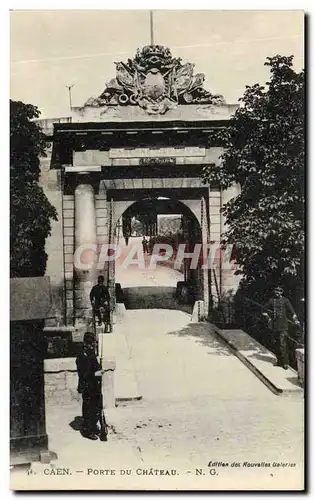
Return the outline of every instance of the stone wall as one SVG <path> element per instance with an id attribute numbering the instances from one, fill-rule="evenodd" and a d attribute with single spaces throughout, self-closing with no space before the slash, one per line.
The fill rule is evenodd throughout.
<path id="1" fill-rule="evenodd" d="M 237 269 L 237 266 L 233 264 L 230 268 L 226 262 L 225 264 L 221 269 L 221 296 L 226 297 L 230 296 L 237 290 L 241 277 L 234 274 Z M 221 198 L 221 206 L 222 206 L 229 202 L 233 198 L 237 196 L 240 192 L 240 185 L 234 184 L 226 190 L 222 191 Z M 225 216 L 221 213 L 221 226 L 220 230 L 222 234 L 227 231 L 228 227 Z"/>
<path id="2" fill-rule="evenodd" d="M 78 381 L 75 358 L 59 358 L 55 359 L 49 359 L 44 361 L 45 398 L 46 402 L 46 405 L 65 405 L 70 404 L 74 401 L 77 401 L 81 398 L 77 391 Z"/>
<path id="3" fill-rule="evenodd" d="M 210 230 L 210 241 L 215 243 L 220 244 L 221 236 L 221 218 L 220 214 L 221 202 L 221 195 L 220 190 L 210 190 L 209 195 L 209 208 Z M 215 284 L 214 276 L 212 274 L 211 281 L 211 291 L 213 296 L 217 296 L 217 292 Z M 220 271 L 217 269 L 216 274 L 217 282 L 218 286 L 218 290 L 220 290 Z"/>
<path id="4" fill-rule="evenodd" d="M 57 212 L 58 220 L 51 223 L 51 234 L 46 240 L 45 250 L 48 256 L 45 275 L 50 277 L 52 293 L 53 307 L 52 317 L 46 321 L 46 325 L 57 325 L 66 323 L 65 322 L 66 294 L 64 284 L 64 272 L 65 272 L 63 240 L 63 216 L 63 202 L 62 191 L 61 172 L 56 170 L 50 170 L 52 147 L 52 143 L 47 143 L 46 153 L 46 157 L 40 159 L 40 178 L 39 183 L 43 189 L 45 194 L 50 202 L 55 208 Z M 52 137 L 53 133 L 53 125 L 56 123 L 71 123 L 72 117 L 59 117 L 50 119 L 37 119 L 36 122 L 48 137 Z"/>
<path id="5" fill-rule="evenodd" d="M 75 401 L 81 401 L 81 395 L 77 392 L 78 380 L 75 358 L 64 358 L 48 359 L 44 360 L 44 372 L 45 394 L 45 400 L 46 406 L 67 405 L 71 405 Z M 116 365 L 115 360 L 111 359 L 102 361 L 105 372 L 102 378 L 103 386 L 104 404 L 106 408 L 115 406 L 114 383 L 114 372 Z"/>
<path id="6" fill-rule="evenodd" d="M 63 224 L 62 199 L 61 172 L 56 170 L 50 170 L 50 150 L 48 149 L 46 158 L 41 159 L 40 167 L 41 169 L 40 184 L 43 189 L 45 194 L 50 202 L 56 208 L 58 220 L 51 222 L 51 234 L 46 240 L 45 250 L 48 256 L 45 275 L 50 277 L 52 294 L 53 308 L 52 317 L 47 320 L 47 324 L 53 324 L 63 323 L 63 319 L 65 306 L 64 279 L 63 239 Z"/>
<path id="7" fill-rule="evenodd" d="M 75 249 L 74 239 L 75 223 L 75 217 L 74 194 L 62 194 L 61 189 L 61 172 L 54 170 L 48 171 L 50 159 L 45 159 L 42 165 L 41 184 L 46 195 L 57 211 L 58 217 L 58 221 L 52 223 L 52 230 L 51 234 L 46 241 L 46 251 L 48 255 L 46 275 L 50 276 L 51 280 L 53 293 L 54 313 L 55 317 L 50 319 L 47 325 L 52 326 L 63 324 L 69 326 L 74 324 L 74 318 L 75 314 L 74 305 L 74 296 L 75 290 L 73 261 L 73 257 Z M 101 181 L 99 191 L 95 196 L 96 223 L 97 235 L 97 244 L 107 243 L 108 239 L 107 202 L 106 193 Z M 99 272 L 106 274 L 106 270 L 99 270 Z"/>
<path id="8" fill-rule="evenodd" d="M 107 244 L 109 235 L 109 227 L 108 214 L 110 209 L 108 206 L 106 190 L 103 181 L 100 181 L 98 193 L 95 196 L 96 225 L 96 231 L 98 250 L 98 258 L 101 251 L 102 245 Z M 97 274 L 102 274 L 105 278 L 105 282 L 107 282 L 108 264 L 104 262 L 104 269 L 97 269 Z"/>
<path id="9" fill-rule="evenodd" d="M 64 261 L 64 274 L 65 272 L 64 280 L 66 300 L 65 305 L 65 319 L 64 323 L 67 325 L 72 325 L 74 312 L 73 307 L 74 301 L 73 293 L 74 295 L 73 286 L 74 281 L 73 278 L 73 265 L 74 243 L 74 195 L 66 194 L 68 195 L 63 195 L 63 239 Z"/>

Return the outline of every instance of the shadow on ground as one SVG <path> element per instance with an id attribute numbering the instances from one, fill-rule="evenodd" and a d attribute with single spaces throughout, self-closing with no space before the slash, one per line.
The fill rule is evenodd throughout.
<path id="1" fill-rule="evenodd" d="M 232 338 L 235 338 L 234 335 L 236 335 L 236 344 L 239 351 L 240 350 L 255 351 L 261 354 L 265 354 L 265 355 L 269 354 L 269 351 L 264 347 L 260 344 L 261 345 L 258 345 L 256 340 L 251 337 L 245 332 L 239 329 L 231 331 L 222 329 L 222 333 L 226 334 L 227 338 L 229 336 L 228 333 L 232 335 Z"/>
<path id="2" fill-rule="evenodd" d="M 80 416 L 76 416 L 69 424 L 69 425 L 73 430 L 77 431 L 81 431 L 83 427 L 83 418 Z"/>
<path id="3" fill-rule="evenodd" d="M 302 387 L 302 386 L 299 381 L 298 378 L 299 377 L 288 377 L 287 380 L 292 384 L 298 387 Z"/>
<path id="4" fill-rule="evenodd" d="M 248 355 L 248 357 L 253 357 L 260 360 L 269 362 L 273 363 L 275 359 L 271 357 L 270 352 L 271 349 L 264 346 L 257 340 L 252 337 L 248 333 L 238 329 L 232 331 L 232 340 L 236 345 L 237 349 L 240 351 L 252 351 L 252 354 Z M 222 332 L 226 333 L 228 338 L 228 330 L 222 330 Z"/>
<path id="5" fill-rule="evenodd" d="M 276 357 L 271 355 L 272 350 L 269 347 L 273 347 L 272 344 L 267 348 L 258 341 L 242 330 L 241 329 L 230 330 L 229 335 L 228 334 L 228 330 L 221 330 L 232 342 L 238 351 L 242 351 L 247 352 L 245 355 L 248 360 L 252 358 L 269 363 L 273 365 L 276 361 Z"/>
<path id="6" fill-rule="evenodd" d="M 270 364 L 274 365 L 275 361 L 276 363 L 276 358 L 266 354 L 262 354 L 258 353 L 257 354 L 253 354 L 247 357 L 249 358 L 253 358 L 270 363 Z"/>
<path id="7" fill-rule="evenodd" d="M 124 301 L 126 309 L 163 309 L 180 310 L 192 314 L 192 305 L 180 304 L 175 298 L 176 287 L 166 287 L 152 286 L 150 287 L 133 287 L 123 288 Z"/>
<path id="8" fill-rule="evenodd" d="M 188 325 L 188 326 L 176 331 L 169 332 L 168 335 L 175 335 L 179 337 L 186 337 L 195 338 L 197 342 L 211 349 L 207 354 L 214 355 L 219 355 L 228 356 L 232 355 L 232 353 L 227 346 L 223 344 L 221 340 L 219 340 L 215 333 L 210 324 L 202 323 L 192 323 Z"/>

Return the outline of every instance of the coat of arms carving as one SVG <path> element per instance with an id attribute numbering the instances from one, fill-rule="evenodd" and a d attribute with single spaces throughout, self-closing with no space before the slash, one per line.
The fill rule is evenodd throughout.
<path id="1" fill-rule="evenodd" d="M 169 49 L 160 45 L 149 45 L 137 50 L 134 59 L 129 59 L 125 62 L 116 62 L 116 77 L 109 81 L 101 95 L 95 99 L 91 98 L 84 104 L 91 107 L 126 105 L 138 105 L 150 114 L 162 114 L 180 104 L 221 104 L 225 102 L 221 95 L 214 95 L 203 88 L 205 77 L 203 73 L 194 74 L 194 64 L 188 63 L 183 64 L 181 58 L 173 58 Z"/>

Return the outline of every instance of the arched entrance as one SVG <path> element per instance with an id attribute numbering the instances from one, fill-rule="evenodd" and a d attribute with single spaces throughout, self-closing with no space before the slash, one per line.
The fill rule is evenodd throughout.
<path id="1" fill-rule="evenodd" d="M 115 282 L 116 296 L 116 301 L 123 301 L 126 307 L 131 309 L 152 308 L 179 309 L 192 310 L 193 305 L 196 300 L 204 300 L 204 283 L 202 265 L 202 229 L 197 217 L 185 202 L 175 198 L 175 190 L 171 198 L 156 196 L 152 193 L 143 199 L 125 203 L 125 209 L 121 214 L 121 208 L 112 199 L 111 206 L 115 214 L 113 226 L 112 243 L 119 246 L 119 256 L 110 266 L 111 283 Z"/>

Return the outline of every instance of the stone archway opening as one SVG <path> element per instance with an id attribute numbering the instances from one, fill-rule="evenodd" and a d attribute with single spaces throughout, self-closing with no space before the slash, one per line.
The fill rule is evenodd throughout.
<path id="1" fill-rule="evenodd" d="M 171 198 L 150 196 L 133 202 L 122 214 L 117 221 L 115 229 L 115 240 L 120 250 L 119 257 L 115 261 L 115 278 L 117 294 L 116 299 L 124 302 L 127 309 L 183 309 L 191 313 L 195 300 L 202 299 L 202 286 L 201 255 L 202 233 L 199 221 L 190 208 L 182 201 Z"/>

